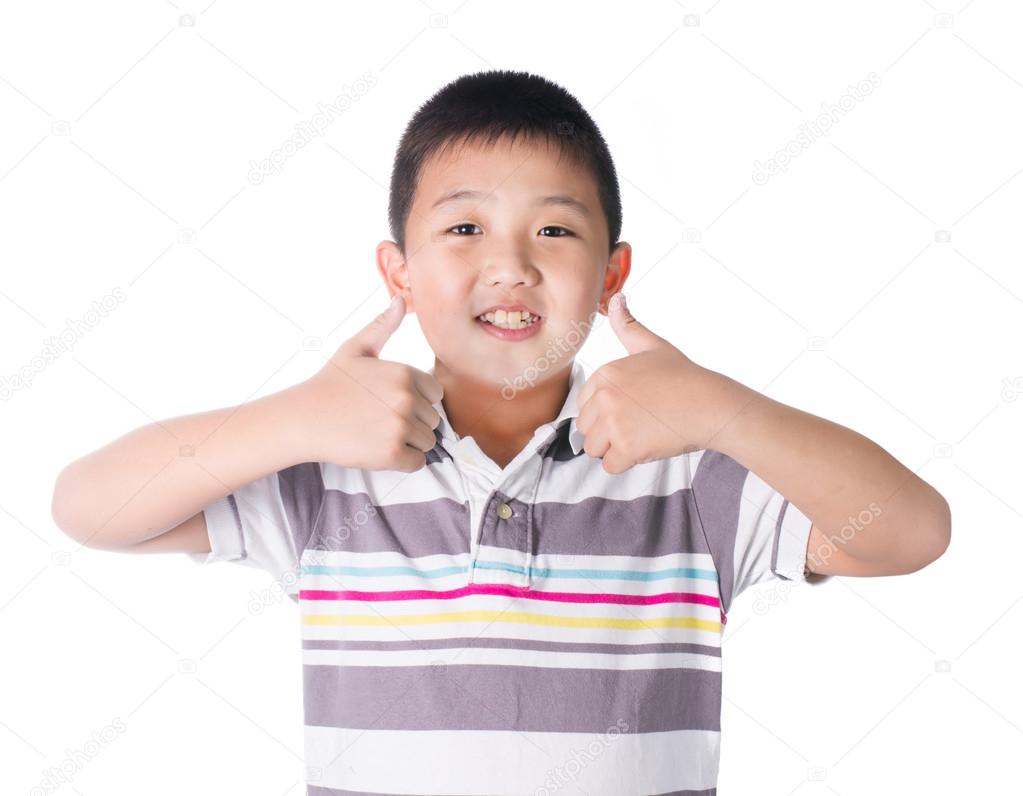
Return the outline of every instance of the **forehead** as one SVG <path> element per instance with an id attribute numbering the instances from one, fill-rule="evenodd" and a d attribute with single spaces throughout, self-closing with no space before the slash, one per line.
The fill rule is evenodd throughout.
<path id="1" fill-rule="evenodd" d="M 429 212 L 437 200 L 456 191 L 466 190 L 477 191 L 491 197 L 532 198 L 537 195 L 572 195 L 588 206 L 595 220 L 600 214 L 599 196 L 596 181 L 591 172 L 580 164 L 555 141 L 524 139 L 511 140 L 505 137 L 493 142 L 453 142 L 434 153 L 424 164 L 419 175 L 415 204 L 424 214 Z"/>

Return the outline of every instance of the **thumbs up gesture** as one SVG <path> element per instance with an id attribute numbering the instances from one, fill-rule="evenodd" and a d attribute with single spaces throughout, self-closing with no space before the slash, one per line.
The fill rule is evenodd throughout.
<path id="1" fill-rule="evenodd" d="M 301 415 L 302 450 L 306 461 L 331 462 L 344 467 L 375 470 L 387 469 L 411 472 L 425 466 L 426 453 L 436 445 L 434 429 L 440 424 L 440 415 L 433 405 L 443 398 L 443 388 L 431 374 L 404 364 L 380 359 L 380 353 L 386 342 L 402 323 L 406 313 L 405 300 L 397 294 L 390 306 L 360 331 L 344 343 L 316 374 L 292 388 L 295 399 L 293 410 Z"/>
<path id="2" fill-rule="evenodd" d="M 602 459 L 605 472 L 619 474 L 638 464 L 657 460 L 708 447 L 709 442 L 735 415 L 748 388 L 723 375 L 697 365 L 668 341 L 654 333 L 633 317 L 619 291 L 608 303 L 608 316 L 613 330 L 629 354 L 625 357 L 608 363 L 594 371 L 576 396 L 579 412 L 577 427 L 585 438 L 584 449 L 587 454 Z"/>

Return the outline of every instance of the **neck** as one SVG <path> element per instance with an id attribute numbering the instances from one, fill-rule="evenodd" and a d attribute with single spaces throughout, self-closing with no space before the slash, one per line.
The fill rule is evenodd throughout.
<path id="1" fill-rule="evenodd" d="M 570 388 L 571 366 L 541 381 L 510 394 L 507 385 L 479 380 L 471 375 L 450 370 L 439 360 L 435 358 L 433 373 L 444 389 L 443 407 L 449 423 L 459 437 L 471 436 L 475 439 L 525 441 L 532 437 L 538 427 L 555 419 L 565 403 Z"/>

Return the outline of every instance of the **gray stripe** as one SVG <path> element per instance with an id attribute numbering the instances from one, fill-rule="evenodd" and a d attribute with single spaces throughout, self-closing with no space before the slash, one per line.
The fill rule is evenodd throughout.
<path id="1" fill-rule="evenodd" d="M 300 463 L 279 471 L 277 475 L 286 516 L 294 535 L 293 541 L 297 557 L 300 558 L 310 539 L 316 520 L 316 516 L 320 510 L 325 492 L 321 469 L 319 463 Z"/>
<path id="2" fill-rule="evenodd" d="M 436 442 L 434 447 L 426 453 L 425 461 L 426 465 L 442 463 L 446 460 L 453 460 L 452 456 L 443 446 L 443 437 L 439 426 L 433 430 Z"/>
<path id="3" fill-rule="evenodd" d="M 481 530 L 484 544 L 522 551 L 531 534 L 535 554 L 653 557 L 681 553 L 712 553 L 700 526 L 692 489 L 684 488 L 666 496 L 646 495 L 630 500 L 617 500 L 596 496 L 576 502 L 541 502 L 532 507 L 532 534 L 529 533 L 529 504 L 495 489 L 487 506 Z M 355 552 L 394 552 L 414 557 L 442 554 L 453 555 L 469 553 L 469 502 L 458 503 L 449 498 L 381 506 L 374 505 L 367 493 L 354 494 L 327 488 L 310 549 Z M 506 520 L 497 518 L 496 507 L 505 501 L 513 508 L 513 516 Z"/>
<path id="4" fill-rule="evenodd" d="M 455 555 L 469 553 L 468 527 L 470 522 L 468 502 L 458 503 L 448 498 L 380 506 L 375 505 L 367 493 L 353 494 L 334 489 L 327 489 L 310 544 L 310 549 L 342 551 L 355 553 L 396 552 L 412 557 L 440 554 Z"/>
<path id="5" fill-rule="evenodd" d="M 777 574 L 777 560 L 780 536 L 782 528 L 782 522 L 789 502 L 786 498 L 781 505 L 773 536 L 770 568 L 773 573 Z"/>
<path id="6" fill-rule="evenodd" d="M 697 513 L 719 576 L 719 586 L 722 611 L 727 614 L 730 607 L 734 582 L 734 559 L 741 501 L 744 486 L 749 470 L 730 457 L 718 451 L 706 450 L 698 463 L 692 486 L 697 508 Z"/>
<path id="7" fill-rule="evenodd" d="M 232 514 L 238 536 L 238 541 L 237 550 L 245 550 L 244 533 L 240 513 L 234 493 L 227 495 L 228 504 Z"/>
<path id="8" fill-rule="evenodd" d="M 585 555 L 606 555 L 650 557 L 681 553 L 708 553 L 709 549 L 701 533 L 692 491 L 687 487 L 665 496 L 646 495 L 629 500 L 615 500 L 598 496 L 586 498 L 576 503 L 542 502 L 534 506 L 534 522 L 540 533 L 534 533 L 536 554 Z"/>
<path id="9" fill-rule="evenodd" d="M 542 455 L 546 458 L 552 459 L 556 462 L 562 462 L 569 461 L 579 456 L 584 455 L 585 451 L 581 448 L 579 453 L 574 453 L 570 442 L 571 418 L 566 418 L 557 429 L 556 436 L 554 440 L 548 448 L 544 449 Z"/>
<path id="10" fill-rule="evenodd" d="M 302 644 L 304 649 L 367 650 L 402 651 L 428 649 L 495 648 L 540 650 L 556 652 L 572 652 L 618 654 L 667 653 L 692 653 L 720 657 L 722 652 L 719 647 L 689 643 L 614 644 L 608 643 L 555 642 L 527 639 L 472 637 L 453 637 L 455 638 L 400 641 L 350 640 L 325 640 L 305 639 Z"/>
<path id="11" fill-rule="evenodd" d="M 386 730 L 485 730 L 602 733 L 621 719 L 628 724 L 628 733 L 688 730 L 720 731 L 721 673 L 687 668 L 624 670 L 573 669 L 475 664 L 386 667 L 307 665 L 303 665 L 305 724 L 315 726 Z M 554 702 L 565 709 L 551 709 Z"/>

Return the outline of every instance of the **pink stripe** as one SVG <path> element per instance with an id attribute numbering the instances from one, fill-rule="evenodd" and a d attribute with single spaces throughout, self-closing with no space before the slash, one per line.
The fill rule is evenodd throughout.
<path id="1" fill-rule="evenodd" d="M 607 603 L 637 605 L 646 605 L 666 603 L 694 603 L 719 607 L 719 598 L 697 593 L 665 593 L 650 595 L 599 593 L 582 593 L 539 591 L 526 588 L 493 584 L 476 584 L 456 589 L 444 591 L 421 590 L 377 591 L 360 591 L 300 590 L 299 599 L 312 600 L 350 600 L 373 601 L 441 599 L 453 599 L 475 595 L 499 595 L 568 603 Z"/>

